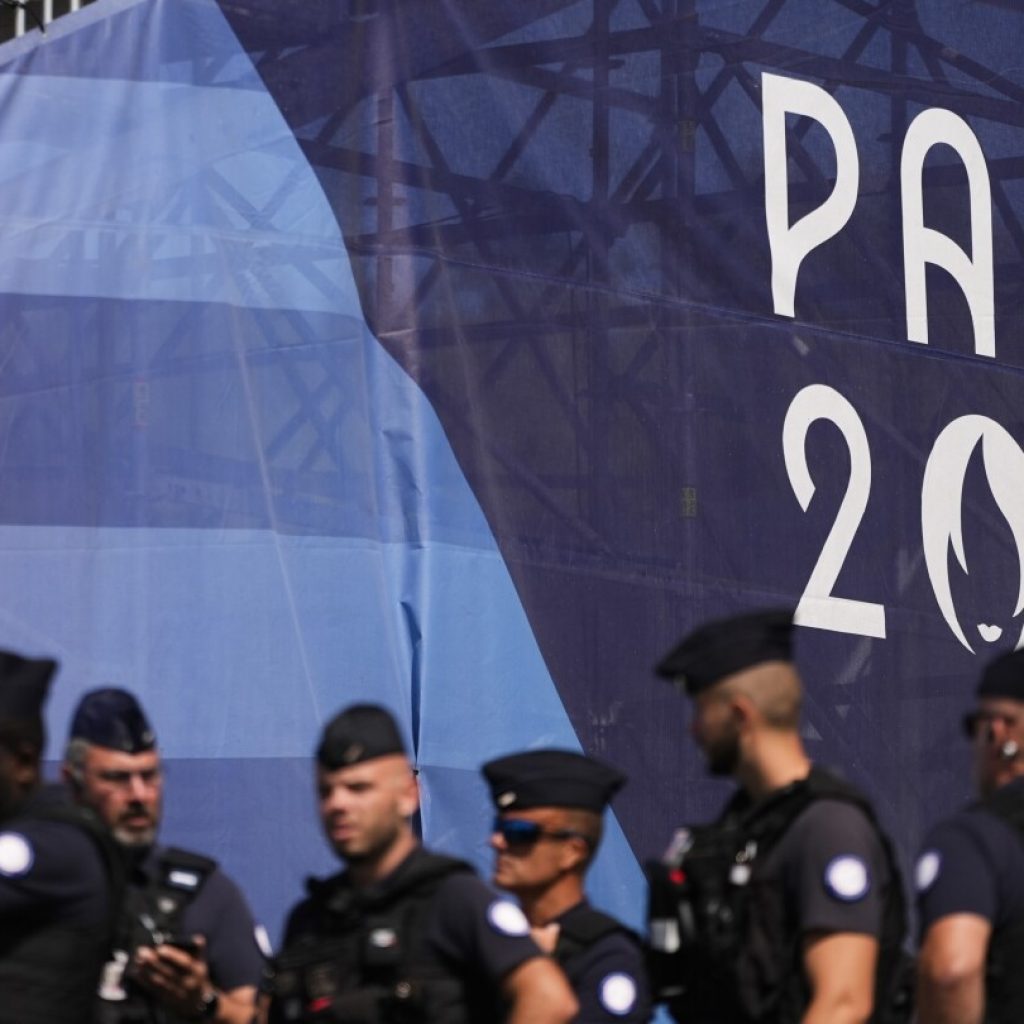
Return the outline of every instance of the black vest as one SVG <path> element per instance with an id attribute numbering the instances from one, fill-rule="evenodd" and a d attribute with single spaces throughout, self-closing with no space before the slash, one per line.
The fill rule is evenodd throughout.
<path id="1" fill-rule="evenodd" d="M 878 834 L 888 863 L 890 878 L 885 896 L 872 1024 L 888 1024 L 911 1019 L 911 961 L 902 948 L 906 918 L 904 897 L 898 867 L 889 841 L 879 829 L 871 805 L 856 789 L 815 767 L 808 777 L 747 808 L 738 796 L 717 823 L 680 831 L 665 861 L 650 865 L 651 972 L 656 998 L 667 1003 L 677 1019 L 698 1024 L 791 1024 L 800 1020 L 810 998 L 803 970 L 801 940 L 789 923 L 781 887 L 758 877 L 757 864 L 813 801 L 826 798 L 851 802 L 864 813 Z"/>
<path id="2" fill-rule="evenodd" d="M 581 978 L 581 971 L 586 965 L 586 954 L 592 946 L 609 934 L 619 933 L 639 943 L 634 933 L 614 918 L 584 903 L 572 909 L 559 922 L 559 933 L 553 956 L 566 975 L 572 988 L 577 992 Z"/>
<path id="3" fill-rule="evenodd" d="M 481 992 L 473 991 L 473 980 L 447 967 L 440 959 L 424 955 L 424 943 L 431 905 L 441 883 L 452 874 L 473 871 L 467 863 L 418 849 L 384 883 L 361 890 L 352 886 L 346 872 L 322 882 L 309 881 L 310 898 L 302 908 L 310 913 L 273 965 L 271 1022 L 281 1024 L 325 1019 L 350 1024 L 459 1024 L 496 1020 L 495 1009 Z M 329 1017 L 314 1015 L 332 1009 Z"/>
<path id="4" fill-rule="evenodd" d="M 34 798 L 18 814 L 18 820 L 44 820 L 64 823 L 85 832 L 98 848 L 107 873 L 111 918 L 106 927 L 88 929 L 71 926 L 58 920 L 46 921 L 36 912 L 29 911 L 15 919 L 5 921 L 0 928 L 0 1024 L 82 1024 L 90 1019 L 91 1009 L 102 964 L 109 951 L 113 926 L 113 912 L 118 902 L 124 875 L 119 852 L 106 829 L 91 813 L 54 796 L 51 790 Z"/>
<path id="5" fill-rule="evenodd" d="M 140 945 L 153 947 L 167 941 L 182 938 L 181 917 L 217 866 L 216 862 L 203 856 L 175 848 L 158 849 L 154 870 L 145 873 L 137 865 L 131 874 L 120 906 L 115 929 L 112 958 L 107 962 L 95 1001 L 94 1024 L 176 1024 L 179 1020 L 159 1005 L 155 998 L 132 981 L 132 955 Z"/>
<path id="6" fill-rule="evenodd" d="M 1020 918 L 994 930 L 990 941 L 986 966 L 986 1024 L 1020 1024 L 1024 1019 L 1024 918 Z M 1024 788 L 1020 784 L 1002 787 L 978 806 L 996 816 L 1012 828 L 1024 845 Z"/>

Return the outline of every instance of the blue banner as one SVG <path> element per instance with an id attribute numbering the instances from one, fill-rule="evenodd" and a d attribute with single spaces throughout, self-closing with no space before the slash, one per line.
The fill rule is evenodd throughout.
<path id="1" fill-rule="evenodd" d="M 59 757 L 69 712 L 82 690 L 106 682 L 137 690 L 151 713 L 169 764 L 167 838 L 220 857 L 275 933 L 305 874 L 333 869 L 314 817 L 310 754 L 323 721 L 350 700 L 379 699 L 398 713 L 420 771 L 425 839 L 487 867 L 487 797 L 476 770 L 486 758 L 531 745 L 567 745 L 607 759 L 629 772 L 593 882 L 598 902 L 639 925 L 643 908 L 640 862 L 660 850 L 674 824 L 710 817 L 723 797 L 688 739 L 686 706 L 649 668 L 683 633 L 704 619 L 767 604 L 798 607 L 798 660 L 808 688 L 805 737 L 813 756 L 867 788 L 907 858 L 930 821 L 968 794 L 967 748 L 955 731 L 983 663 L 1024 634 L 1024 356 L 1016 335 L 1024 293 L 1024 86 L 1018 68 L 1024 21 L 1006 5 L 848 0 L 645 3 L 638 0 L 432 0 L 101 0 L 0 49 L 0 643 L 63 660 L 49 715 L 51 757 Z"/>

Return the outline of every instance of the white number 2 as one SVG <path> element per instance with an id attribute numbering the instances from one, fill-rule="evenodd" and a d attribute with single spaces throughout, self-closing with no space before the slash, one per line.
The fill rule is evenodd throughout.
<path id="1" fill-rule="evenodd" d="M 783 430 L 783 452 L 790 483 L 802 509 L 806 511 L 816 490 L 806 460 L 806 439 L 811 425 L 820 419 L 833 423 L 841 432 L 850 453 L 850 476 L 843 500 L 796 609 L 795 622 L 804 626 L 878 638 L 886 636 L 885 607 L 880 604 L 833 596 L 832 592 L 866 508 L 871 486 L 871 460 L 867 437 L 862 421 L 849 401 L 831 387 L 817 384 L 805 387 L 794 398 L 787 412 Z"/>

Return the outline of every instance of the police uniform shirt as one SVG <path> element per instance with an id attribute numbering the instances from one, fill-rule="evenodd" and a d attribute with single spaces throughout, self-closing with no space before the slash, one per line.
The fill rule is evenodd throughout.
<path id="1" fill-rule="evenodd" d="M 472 987 L 479 987 L 481 982 L 496 995 L 504 978 L 525 961 L 543 954 L 530 937 L 528 922 L 518 905 L 506 898 L 497 896 L 472 872 L 462 871 L 449 875 L 441 881 L 430 902 L 421 955 L 429 962 L 440 961 L 454 966 L 454 971 Z M 304 936 L 320 933 L 320 901 L 310 897 L 292 911 L 286 926 L 283 948 L 287 949 Z M 386 892 L 388 884 L 425 852 L 419 847 L 380 886 L 379 892 Z M 333 881 L 334 888 L 350 885 L 346 872 Z"/>
<path id="2" fill-rule="evenodd" d="M 256 941 L 256 926 L 246 901 L 233 881 L 217 867 L 208 876 L 195 896 L 182 911 L 179 931 L 186 936 L 203 935 L 206 941 L 206 958 L 213 984 L 223 992 L 246 986 L 259 986 L 265 962 Z M 154 847 L 143 860 L 131 884 L 135 887 L 143 887 L 158 877 L 162 848 Z"/>
<path id="3" fill-rule="evenodd" d="M 971 913 L 985 918 L 997 930 L 1013 921 L 1024 920 L 1024 843 L 1012 827 L 988 810 L 976 805 L 933 827 L 914 866 L 921 935 L 939 918 L 958 913 Z M 1008 783 L 1004 790 L 1024 800 L 1024 778 Z"/>
<path id="4" fill-rule="evenodd" d="M 76 929 L 106 929 L 110 922 L 108 873 L 96 841 L 82 828 L 70 822 L 32 817 L 32 810 L 37 807 L 43 809 L 63 799 L 63 795 L 49 788 L 33 798 L 24 810 L 0 825 L 0 931 L 6 932 L 19 920 L 26 920 L 34 929 L 55 921 Z"/>
<path id="5" fill-rule="evenodd" d="M 849 802 L 825 798 L 813 802 L 802 812 L 774 847 L 767 852 L 756 870 L 759 880 L 777 879 L 783 889 L 786 905 L 799 935 L 815 932 L 835 933 L 848 932 L 881 936 L 885 893 L 890 880 L 888 863 L 878 833 L 861 810 Z"/>
<path id="6" fill-rule="evenodd" d="M 563 967 L 579 1003 L 578 1024 L 597 1024 L 610 1021 L 645 1022 L 650 1019 L 651 1003 L 643 952 L 639 943 L 623 929 L 608 933 L 586 948 L 568 958 Z M 586 909 L 588 903 L 584 901 L 559 916 L 555 921 L 562 927 L 569 926 L 574 915 Z"/>

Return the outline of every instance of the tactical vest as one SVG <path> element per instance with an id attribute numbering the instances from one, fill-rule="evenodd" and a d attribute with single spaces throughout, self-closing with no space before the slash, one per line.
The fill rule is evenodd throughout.
<path id="1" fill-rule="evenodd" d="M 159 850 L 156 869 L 143 885 L 128 885 L 120 906 L 115 932 L 112 957 L 106 964 L 95 999 L 94 1024 L 176 1024 L 180 1020 L 161 1007 L 155 998 L 132 981 L 132 956 L 139 945 L 152 947 L 177 938 L 189 938 L 182 933 L 181 918 L 217 866 L 216 862 L 203 856 L 175 848 Z"/>
<path id="2" fill-rule="evenodd" d="M 1020 1024 L 1024 1019 L 1024 938 L 1024 919 L 1018 919 L 993 931 L 989 946 L 986 965 L 986 1003 L 985 1024 Z M 1024 845 L 1024 793 L 1019 786 L 1008 787 L 1004 786 L 986 800 L 977 805 L 981 809 L 988 811 L 1009 825 Z"/>
<path id="3" fill-rule="evenodd" d="M 464 1024 L 495 1019 L 493 1006 L 480 1010 L 481 994 L 471 989 L 472 980 L 447 971 L 440 960 L 432 964 L 423 961 L 424 939 L 434 897 L 442 882 L 453 874 L 473 871 L 467 863 L 420 850 L 402 867 L 384 889 L 355 890 L 344 874 L 322 882 L 310 881 L 309 888 L 314 914 L 312 930 L 297 936 L 274 962 L 270 985 L 273 995 L 270 1019 L 273 1024 L 299 1024 L 310 1020 L 363 1024 Z"/>
<path id="4" fill-rule="evenodd" d="M 865 814 L 880 838 L 891 876 L 885 895 L 872 1024 L 893 1024 L 910 1019 L 912 1003 L 911 961 L 902 948 L 906 916 L 900 873 L 890 843 L 878 826 L 871 804 L 853 787 L 816 768 L 809 776 L 745 810 L 733 801 L 720 821 L 712 825 L 680 830 L 664 860 L 650 865 L 650 967 L 656 999 L 667 1002 L 677 1019 L 698 1024 L 791 1024 L 801 1019 L 810 997 L 803 969 L 801 939 L 789 922 L 781 886 L 758 877 L 757 866 L 813 801 L 827 798 L 852 803 Z"/>
<path id="5" fill-rule="evenodd" d="M 564 922 L 560 923 L 558 939 L 552 956 L 566 975 L 575 992 L 581 980 L 580 971 L 585 965 L 585 954 L 594 945 L 609 934 L 620 933 L 639 943 L 635 934 L 614 918 L 587 905 L 574 909 Z"/>
<path id="6" fill-rule="evenodd" d="M 89 1020 L 97 982 L 103 962 L 109 952 L 113 927 L 113 912 L 119 901 L 124 875 L 120 854 L 106 829 L 88 811 L 70 804 L 32 802 L 18 814 L 18 820 L 40 820 L 62 822 L 85 831 L 99 851 L 108 877 L 111 917 L 108 927 L 90 929 L 78 928 L 55 921 L 41 923 L 34 912 L 6 922 L 0 930 L 0 1024 L 80 1024 Z"/>

